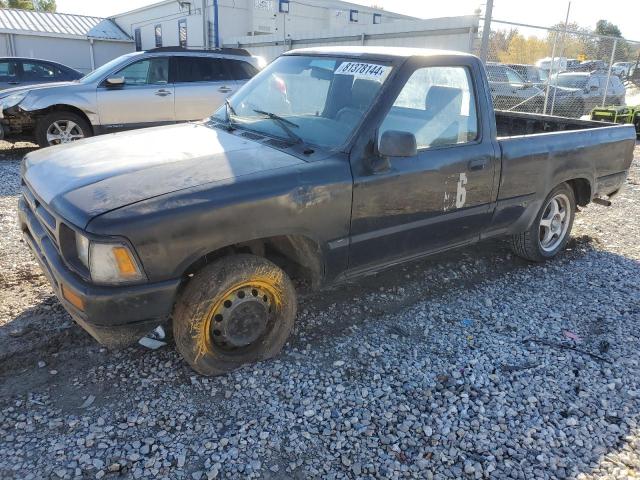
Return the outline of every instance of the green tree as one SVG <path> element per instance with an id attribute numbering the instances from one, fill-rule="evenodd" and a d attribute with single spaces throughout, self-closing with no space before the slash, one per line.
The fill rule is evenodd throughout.
<path id="1" fill-rule="evenodd" d="M 618 26 L 606 20 L 599 20 L 596 25 L 595 33 L 599 35 L 609 36 L 616 37 L 622 37 L 621 31 Z"/>
<path id="2" fill-rule="evenodd" d="M 35 10 L 49 12 L 55 12 L 57 7 L 56 4 L 56 0 L 0 0 L 0 8 L 12 8 L 28 10 Z"/>
<path id="3" fill-rule="evenodd" d="M 617 41 L 616 50 L 614 56 L 614 61 L 631 60 L 634 55 L 633 50 L 627 41 L 622 38 L 621 32 L 618 26 L 606 20 L 599 20 L 596 25 L 595 34 L 611 37 L 616 37 L 621 39 Z M 611 51 L 614 44 L 614 40 L 610 38 L 601 38 L 598 42 L 598 57 L 604 61 L 608 62 L 611 56 Z"/>

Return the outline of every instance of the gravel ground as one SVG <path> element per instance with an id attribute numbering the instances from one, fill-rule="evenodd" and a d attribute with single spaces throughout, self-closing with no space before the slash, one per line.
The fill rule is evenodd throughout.
<path id="1" fill-rule="evenodd" d="M 15 219 L 20 151 L 0 159 L 0 283 L 0 478 L 266 478 L 640 478 L 640 227 L 637 204 L 640 200 L 640 147 L 626 188 L 610 208 L 591 205 L 578 216 L 568 251 L 546 265 L 530 265 L 512 256 L 503 241 L 493 241 L 394 269 L 330 291 L 302 294 L 299 319 L 290 343 L 279 358 L 215 378 L 198 377 L 182 362 L 172 346 L 154 352 L 135 347 L 114 353 L 99 348 L 61 309 L 18 235 Z"/>

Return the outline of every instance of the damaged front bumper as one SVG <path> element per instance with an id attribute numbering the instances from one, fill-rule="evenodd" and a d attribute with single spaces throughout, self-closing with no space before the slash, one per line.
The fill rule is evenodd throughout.
<path id="1" fill-rule="evenodd" d="M 37 214 L 39 206 L 34 211 L 23 196 L 19 202 L 19 221 L 25 240 L 29 245 L 60 302 L 76 322 L 102 344 L 113 349 L 132 344 L 159 324 L 166 322 L 170 317 L 175 297 L 180 281 L 176 280 L 132 286 L 99 286 L 88 283 L 73 271 L 67 267 L 60 253 L 56 238 L 48 227 L 44 226 Z"/>
<path id="2" fill-rule="evenodd" d="M 35 126 L 35 118 L 31 113 L 23 110 L 17 106 L 4 109 L 0 107 L 0 140 L 13 136 L 19 136 L 26 132 L 32 132 Z"/>

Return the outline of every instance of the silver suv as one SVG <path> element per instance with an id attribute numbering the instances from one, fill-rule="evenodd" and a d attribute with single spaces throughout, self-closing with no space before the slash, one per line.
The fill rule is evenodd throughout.
<path id="1" fill-rule="evenodd" d="M 76 81 L 16 88 L 3 91 L 0 98 L 0 121 L 1 125 L 0 138 L 27 134 L 43 147 L 72 141 L 94 135 L 122 130 L 197 120 L 207 117 L 244 83 L 258 72 L 261 60 L 240 49 L 221 49 L 210 51 L 197 51 L 167 47 L 128 54 L 115 59 Z"/>

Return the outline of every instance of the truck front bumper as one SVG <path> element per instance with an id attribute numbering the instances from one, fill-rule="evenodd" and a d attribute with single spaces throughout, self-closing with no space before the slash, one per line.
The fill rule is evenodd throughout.
<path id="1" fill-rule="evenodd" d="M 55 243 L 49 233 L 36 216 L 25 199 L 21 198 L 19 202 L 19 221 L 25 241 L 29 245 L 60 302 L 76 322 L 102 344 L 111 348 L 121 347 L 133 343 L 158 325 L 167 321 L 170 317 L 180 280 L 175 280 L 131 286 L 101 286 L 90 284 L 66 266 Z"/>

